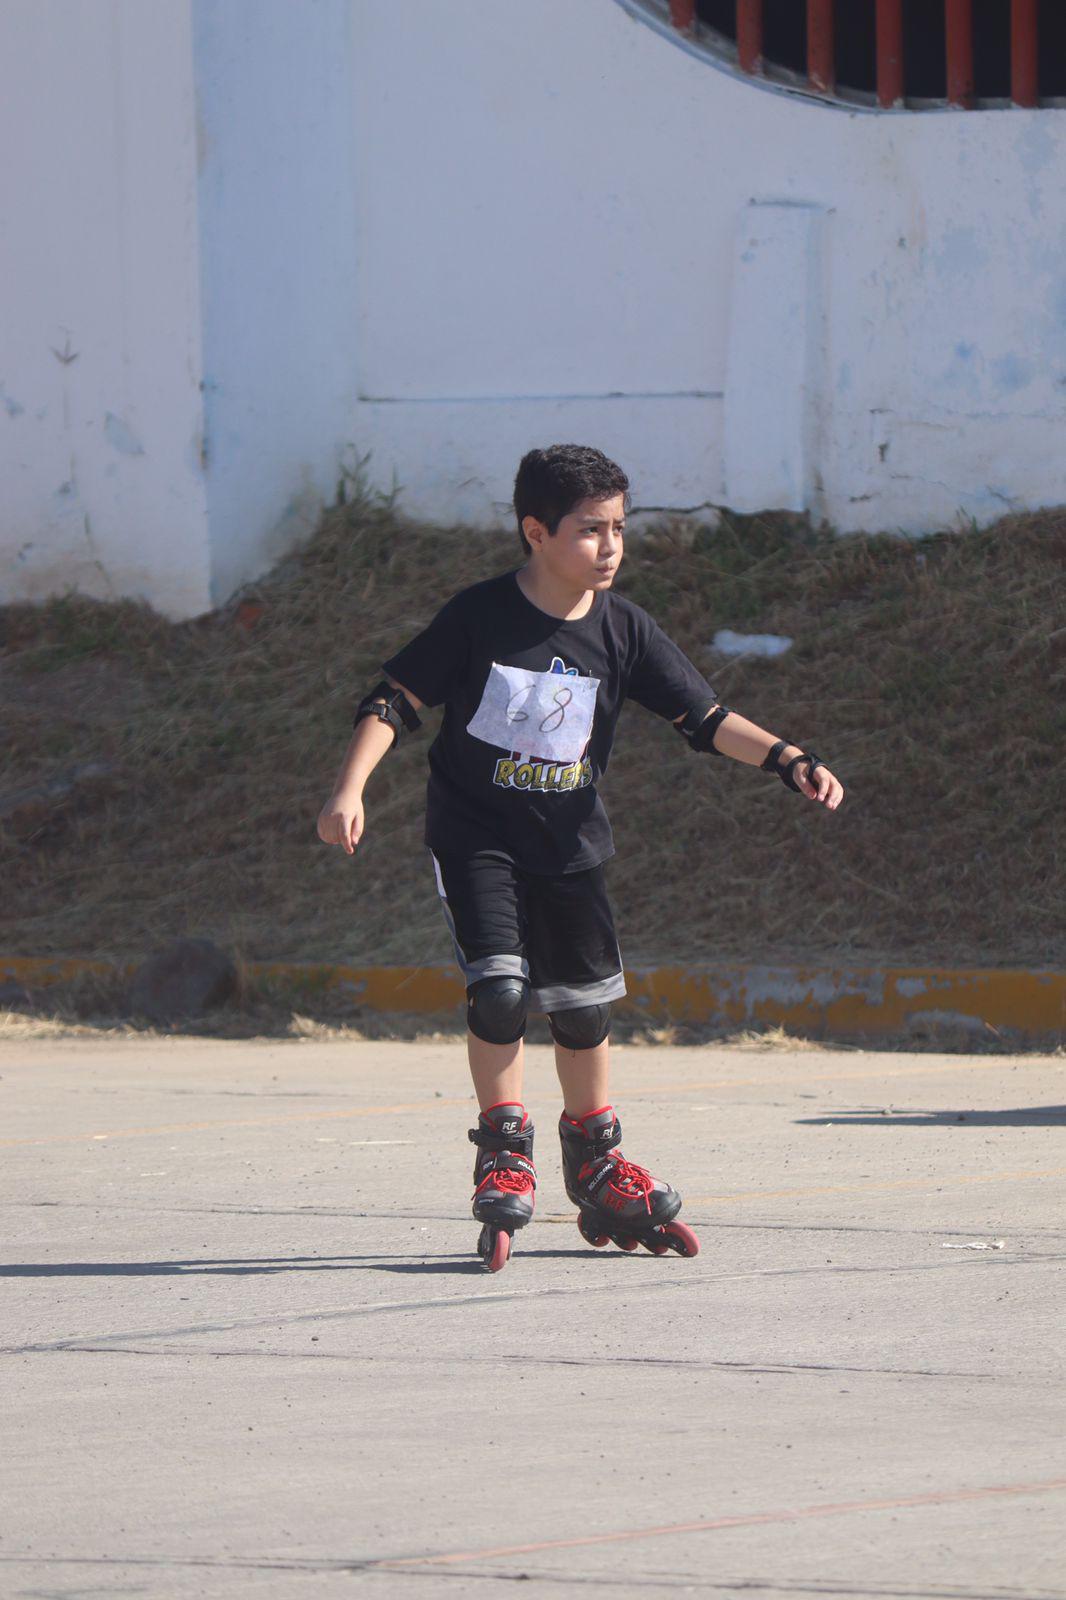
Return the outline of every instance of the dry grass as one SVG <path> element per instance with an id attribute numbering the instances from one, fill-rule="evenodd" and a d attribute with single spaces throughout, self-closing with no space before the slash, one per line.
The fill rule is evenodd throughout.
<path id="1" fill-rule="evenodd" d="M 625 952 L 630 962 L 877 961 L 1056 965 L 1066 957 L 1061 881 L 1066 653 L 1061 607 L 1066 511 L 1008 519 L 993 529 L 910 541 L 881 536 L 836 539 L 789 518 L 725 519 L 719 527 L 665 526 L 632 540 L 618 589 L 651 610 L 710 677 L 725 701 L 767 726 L 818 748 L 846 783 L 849 800 L 835 817 L 816 810 L 761 773 L 690 753 L 668 727 L 633 706 L 625 712 L 603 792 L 619 847 L 610 875 Z M 427 738 L 407 740 L 371 780 L 367 837 L 354 862 L 318 844 L 314 823 L 349 732 L 351 709 L 387 655 L 425 624 L 449 593 L 517 563 L 517 544 L 499 534 L 411 527 L 388 505 L 360 495 L 329 512 L 311 546 L 222 612 L 190 624 L 170 625 L 144 608 L 69 598 L 3 612 L 4 793 L 87 761 L 109 761 L 113 775 L 4 836 L 4 951 L 135 956 L 177 933 L 210 936 L 241 957 L 376 963 L 448 961 L 450 954 L 420 838 Z M 717 627 L 791 634 L 796 647 L 778 661 L 715 662 L 707 647 Z"/>

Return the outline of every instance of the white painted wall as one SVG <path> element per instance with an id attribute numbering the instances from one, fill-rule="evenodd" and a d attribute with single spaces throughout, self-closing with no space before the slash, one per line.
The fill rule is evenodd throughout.
<path id="1" fill-rule="evenodd" d="M 135 0 L 5 0 L 0 12 L 3 323 L 0 333 L 0 599 L 78 587 L 90 593 L 143 595 L 176 617 L 217 604 L 305 533 L 334 489 L 345 445 L 368 452 L 378 485 L 398 483 L 412 513 L 444 521 L 505 521 L 515 463 L 531 444 L 573 439 L 599 444 L 626 464 L 641 507 L 804 507 L 844 528 L 921 528 L 1066 500 L 1066 119 L 1060 111 L 880 115 L 829 107 L 756 86 L 649 21 L 635 0 Z"/>
<path id="2" fill-rule="evenodd" d="M 0 15 L 0 305 L 0 599 L 34 598 L 72 588 L 97 596 L 146 595 L 175 616 L 203 610 L 209 601 L 209 558 L 204 481 L 200 469 L 200 305 L 192 57 L 187 7 L 167 1 L 146 5 L 123 0 L 5 0 Z"/>
<path id="3" fill-rule="evenodd" d="M 424 516 L 491 521 L 504 515 L 517 458 L 527 446 L 570 437 L 598 444 L 624 462 L 642 505 L 809 508 L 842 528 L 928 529 L 963 514 L 985 523 L 1007 509 L 1066 501 L 1066 117 L 1060 111 L 878 114 L 826 106 L 758 87 L 640 18 L 638 0 L 451 0 L 396 8 L 377 0 L 353 0 L 360 255 L 359 396 L 351 429 L 383 487 L 398 477 L 410 507 Z"/>
<path id="4" fill-rule="evenodd" d="M 211 551 L 211 599 L 220 604 L 241 582 L 263 570 L 315 527 L 323 502 L 335 496 L 354 386 L 355 254 L 349 0 L 192 0 L 194 56 L 199 114 L 200 220 L 207 498 Z"/>
<path id="5" fill-rule="evenodd" d="M 0 337 L 0 599 L 35 598 L 72 587 L 97 596 L 134 595 L 179 618 L 204 611 L 263 570 L 314 526 L 323 502 L 334 496 L 352 407 L 355 251 L 348 0 L 5 0 L 0 13 L 0 135 L 2 141 L 3 325 Z"/>

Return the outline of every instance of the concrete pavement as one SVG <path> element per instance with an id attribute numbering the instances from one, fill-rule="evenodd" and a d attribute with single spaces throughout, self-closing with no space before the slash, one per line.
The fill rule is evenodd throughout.
<path id="1" fill-rule="evenodd" d="M 0 1593 L 5 1596 L 447 1596 L 611 1594 L 1066 1597 L 1066 1060 L 849 1051 L 619 1048 L 614 1069 L 627 1154 L 672 1179 L 703 1244 L 695 1261 L 585 1247 L 560 1183 L 550 1052 L 531 1048 L 527 1101 L 538 1122 L 539 1215 L 499 1277 L 480 1270 L 468 1206 L 472 1107 L 461 1044 L 76 1040 L 0 1044 L 2 1485 Z"/>

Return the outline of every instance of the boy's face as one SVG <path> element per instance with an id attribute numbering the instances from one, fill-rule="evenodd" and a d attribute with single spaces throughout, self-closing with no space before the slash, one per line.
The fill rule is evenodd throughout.
<path id="1" fill-rule="evenodd" d="M 606 499 L 585 499 L 562 518 L 553 536 L 536 518 L 528 517 L 523 520 L 523 531 L 532 548 L 532 560 L 562 584 L 585 590 L 609 589 L 622 560 L 625 521 L 624 496 L 620 494 Z"/>

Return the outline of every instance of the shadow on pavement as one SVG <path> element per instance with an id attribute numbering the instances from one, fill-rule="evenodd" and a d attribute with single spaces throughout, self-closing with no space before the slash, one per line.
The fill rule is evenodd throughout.
<path id="1" fill-rule="evenodd" d="M 927 1126 L 966 1123 L 978 1126 L 1050 1126 L 1066 1123 L 1066 1106 L 1044 1106 L 1039 1107 L 992 1110 L 972 1110 L 908 1111 L 862 1109 L 854 1111 L 842 1111 L 826 1117 L 796 1119 L 796 1125 L 823 1126 L 887 1126 L 894 1125 Z"/>
<path id="2" fill-rule="evenodd" d="M 178 1260 L 150 1262 L 99 1262 L 0 1264 L 0 1278 L 31 1278 L 115 1276 L 196 1275 L 222 1276 L 277 1273 L 293 1271 L 346 1271 L 357 1270 L 408 1273 L 483 1273 L 484 1269 L 472 1247 L 470 1253 L 405 1260 L 381 1256 L 360 1256 Z M 525 1255 L 543 1257 L 586 1257 L 597 1253 L 576 1246 L 572 1249 L 532 1249 L 522 1251 Z"/>

